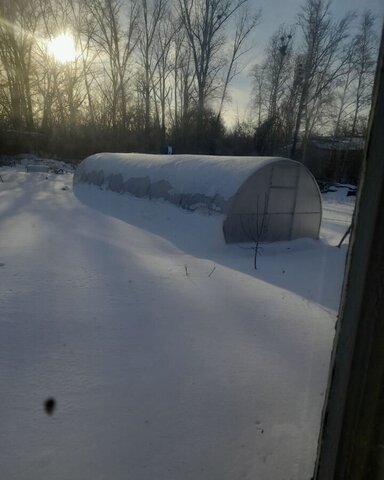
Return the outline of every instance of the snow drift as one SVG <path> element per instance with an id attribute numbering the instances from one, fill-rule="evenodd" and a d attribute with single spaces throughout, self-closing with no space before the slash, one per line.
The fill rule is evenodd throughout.
<path id="1" fill-rule="evenodd" d="M 264 246 L 257 272 L 253 268 L 253 249 L 225 246 L 220 234 L 222 215 L 195 215 L 165 202 L 151 202 L 81 184 L 72 191 L 70 167 L 58 164 L 65 174 L 26 172 L 23 165 L 1 168 L 0 195 L 0 285 L 1 319 L 0 382 L 3 387 L 0 412 L 0 454 L 1 478 L 23 480 L 241 480 L 309 480 L 313 471 L 347 247 L 335 248 L 351 221 L 354 198 L 346 196 L 347 188 L 324 194 L 324 220 L 321 231 L 322 242 L 306 240 Z M 54 396 L 58 405 L 53 415 L 47 416 L 43 401 Z"/>

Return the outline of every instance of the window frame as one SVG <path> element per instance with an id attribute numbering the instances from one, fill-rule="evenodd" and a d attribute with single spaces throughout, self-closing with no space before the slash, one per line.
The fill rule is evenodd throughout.
<path id="1" fill-rule="evenodd" d="M 323 411 L 314 479 L 319 480 L 372 480 L 384 478 L 384 31 L 383 27 L 376 74 L 371 113 L 360 184 L 354 217 L 342 295 L 331 362 L 326 400 Z"/>

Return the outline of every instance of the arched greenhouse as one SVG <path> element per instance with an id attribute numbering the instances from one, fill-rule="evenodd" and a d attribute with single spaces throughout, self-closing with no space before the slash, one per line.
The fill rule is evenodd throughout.
<path id="1" fill-rule="evenodd" d="M 322 213 L 321 196 L 315 179 L 305 166 L 298 162 L 280 157 L 232 157 L 185 155 L 153 155 L 130 153 L 99 153 L 91 156 L 82 161 L 75 173 L 74 182 L 94 184 L 115 192 L 132 194 L 138 197 L 153 199 L 161 198 L 187 209 L 194 210 L 202 208 L 224 214 L 223 230 L 226 243 L 243 242 L 258 240 L 264 242 L 282 241 L 306 237 L 318 239 Z"/>

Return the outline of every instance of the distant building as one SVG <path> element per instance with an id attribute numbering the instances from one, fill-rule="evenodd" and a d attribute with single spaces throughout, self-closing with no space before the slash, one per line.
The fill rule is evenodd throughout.
<path id="1" fill-rule="evenodd" d="M 342 138 L 324 137 L 317 136 L 310 139 L 308 143 L 305 158 L 303 162 L 316 178 L 320 180 L 357 184 L 359 178 L 362 162 L 364 150 L 364 137 L 346 137 Z M 302 146 L 300 142 L 297 147 L 296 157 L 299 161 L 302 157 Z"/>
<path id="2" fill-rule="evenodd" d="M 11 155 L 26 152 L 37 154 L 43 150 L 47 143 L 47 136 L 43 133 L 9 129 L 7 130 L 0 130 L 0 153 L 11 154 Z"/>

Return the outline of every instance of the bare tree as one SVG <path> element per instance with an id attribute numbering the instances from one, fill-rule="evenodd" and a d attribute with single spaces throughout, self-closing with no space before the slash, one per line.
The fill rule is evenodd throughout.
<path id="1" fill-rule="evenodd" d="M 223 56 L 223 47 L 225 44 L 224 30 L 229 20 L 240 8 L 247 3 L 247 0 L 237 0 L 233 2 L 230 0 L 178 0 L 178 7 L 179 11 L 191 50 L 197 84 L 197 120 L 198 130 L 201 131 L 204 113 L 208 97 L 213 94 L 217 87 L 217 81 L 219 73 L 225 66 L 226 60 Z"/>
<path id="2" fill-rule="evenodd" d="M 284 132 L 287 123 L 282 120 L 288 111 L 285 107 L 291 101 L 292 93 L 294 88 L 293 81 L 293 52 L 292 48 L 293 40 L 293 28 L 281 25 L 271 38 L 266 49 L 266 57 L 263 63 L 254 69 L 254 90 L 257 95 L 259 122 L 257 134 L 264 139 L 258 138 L 264 144 L 259 146 L 259 150 L 267 154 L 275 153 L 275 150 L 287 136 Z M 264 116 L 262 125 L 261 118 L 262 111 Z"/>
<path id="3" fill-rule="evenodd" d="M 155 47 L 156 69 L 153 78 L 153 88 L 155 100 L 156 111 L 159 111 L 158 120 L 160 131 L 160 138 L 161 144 L 165 145 L 166 135 L 166 115 L 172 88 L 170 80 L 172 73 L 176 70 L 171 60 L 171 50 L 173 39 L 178 29 L 177 23 L 175 24 L 173 17 L 167 20 L 163 20 L 157 33 L 157 39 Z M 156 105 L 159 104 L 159 109 Z"/>
<path id="4" fill-rule="evenodd" d="M 138 6 L 135 0 L 123 3 L 122 0 L 87 0 L 87 6 L 95 21 L 95 27 L 92 32 L 92 39 L 97 47 L 100 62 L 104 65 L 104 74 L 108 81 L 107 85 L 100 83 L 105 98 L 110 104 L 110 115 L 112 127 L 116 129 L 119 124 L 123 128 L 128 127 L 128 113 L 127 109 L 128 99 L 127 84 L 129 80 L 129 72 L 128 67 L 130 59 L 138 40 L 136 35 L 137 31 Z M 125 7 L 125 20 L 123 20 L 123 7 Z"/>
<path id="5" fill-rule="evenodd" d="M 261 250 L 260 244 L 265 238 L 266 229 L 266 225 L 268 214 L 267 212 L 268 208 L 268 196 L 269 195 L 265 194 L 264 198 L 261 202 L 259 197 L 261 196 L 257 195 L 256 206 L 256 213 L 240 215 L 241 227 L 243 231 L 250 241 L 254 242 L 254 269 L 257 270 L 257 258 Z"/>
<path id="6" fill-rule="evenodd" d="M 169 110 L 172 123 L 174 139 L 184 145 L 187 134 L 190 114 L 192 104 L 196 103 L 196 98 L 194 89 L 195 75 L 193 57 L 191 49 L 186 37 L 186 33 L 184 29 L 180 28 L 182 23 L 175 21 L 176 29 L 171 49 L 172 49 L 172 63 L 173 68 L 172 91 L 172 102 L 169 96 Z"/>
<path id="7" fill-rule="evenodd" d="M 91 125 L 96 128 L 96 116 L 94 104 L 94 96 L 92 86 L 95 82 L 94 80 L 96 63 L 95 61 L 98 55 L 94 48 L 93 50 L 91 44 L 93 34 L 96 28 L 96 23 L 89 11 L 87 3 L 80 0 L 64 0 L 68 3 L 70 20 L 73 33 L 75 37 L 79 52 L 78 59 L 81 72 L 81 80 L 84 86 L 88 109 L 87 116 Z"/>
<path id="8" fill-rule="evenodd" d="M 374 16 L 370 11 L 366 11 L 361 18 L 359 31 L 353 40 L 353 52 L 354 88 L 354 101 L 355 101 L 351 131 L 352 136 L 356 134 L 356 129 L 358 117 L 361 111 L 367 108 L 370 104 L 373 85 L 374 73 L 377 50 L 377 40 L 374 31 Z"/>
<path id="9" fill-rule="evenodd" d="M 282 100 L 286 95 L 288 91 L 288 85 L 291 79 L 291 75 L 290 62 L 292 54 L 292 42 L 293 28 L 282 25 L 272 37 L 267 48 L 267 57 L 265 62 L 265 66 L 268 84 L 268 92 L 269 96 L 268 103 L 268 117 L 275 118 Z"/>
<path id="10" fill-rule="evenodd" d="M 265 62 L 263 63 L 254 65 L 253 69 L 251 74 L 253 87 L 252 88 L 252 105 L 256 108 L 257 116 L 257 127 L 261 127 L 262 119 L 265 115 L 266 101 L 265 91 L 266 85 L 266 71 Z"/>
<path id="11" fill-rule="evenodd" d="M 144 105 L 145 109 L 144 116 L 144 130 L 146 143 L 148 142 L 150 130 L 151 104 L 152 91 L 153 87 L 153 75 L 159 61 L 161 61 L 161 55 L 156 57 L 156 48 L 155 41 L 159 39 L 159 29 L 164 17 L 166 10 L 167 0 L 153 0 L 149 2 L 146 0 L 141 0 L 139 46 L 143 70 L 142 78 L 142 90 L 144 97 Z"/>
<path id="12" fill-rule="evenodd" d="M 34 55 L 35 66 L 34 72 L 37 97 L 35 101 L 36 116 L 40 122 L 41 129 L 46 133 L 54 130 L 60 130 L 60 134 L 65 132 L 73 136 L 82 120 L 83 106 L 86 99 L 86 90 L 84 86 L 84 65 L 86 53 L 83 48 L 79 55 L 67 62 L 59 63 L 48 50 L 49 42 L 56 36 L 64 31 L 70 32 L 71 36 L 74 36 L 78 47 L 81 42 L 81 33 L 77 27 L 80 15 L 84 11 L 80 10 L 81 4 L 76 0 L 39 0 L 39 15 L 40 23 L 39 27 L 40 41 L 36 43 Z"/>
<path id="13" fill-rule="evenodd" d="M 346 56 L 347 59 L 345 67 L 345 72 L 336 85 L 336 90 L 334 96 L 334 101 L 330 108 L 330 118 L 335 117 L 333 132 L 334 136 L 336 137 L 340 136 L 343 122 L 350 114 L 353 103 L 352 87 L 354 78 L 353 69 L 354 71 L 354 46 L 352 44 L 347 47 Z"/>
<path id="14" fill-rule="evenodd" d="M 246 40 L 259 21 L 261 14 L 260 10 L 256 15 L 251 15 L 248 8 L 244 7 L 239 10 L 235 27 L 235 32 L 229 58 L 229 60 L 223 86 L 223 90 L 221 96 L 220 103 L 217 115 L 217 123 L 219 121 L 227 94 L 228 87 L 230 83 L 241 71 L 238 62 L 240 57 L 246 53 L 249 49 L 243 49 L 243 46 Z"/>
<path id="15" fill-rule="evenodd" d="M 37 5 L 35 1 L 21 0 L 2 0 L 1 5 L 0 38 L 0 60 L 3 66 L 3 73 L 6 87 L 8 91 L 8 106 L 11 125 L 17 129 L 26 128 L 33 131 L 34 125 L 34 117 L 32 93 L 33 53 L 33 47 L 36 41 L 34 36 L 38 23 Z"/>
<path id="16" fill-rule="evenodd" d="M 332 90 L 338 78 L 344 74 L 344 67 L 348 59 L 341 54 L 345 51 L 344 42 L 348 37 L 350 25 L 354 17 L 353 13 L 346 14 L 338 21 L 333 21 L 330 10 L 331 2 L 327 0 L 306 0 L 298 17 L 298 24 L 301 30 L 303 41 L 302 54 L 305 58 L 300 99 L 297 115 L 297 119 L 293 136 L 293 142 L 291 152 L 291 156 L 295 155 L 296 146 L 303 119 L 304 117 L 303 158 L 305 158 L 307 141 L 316 123 L 320 121 L 322 112 L 333 92 Z"/>
<path id="17" fill-rule="evenodd" d="M 238 140 L 237 150 L 247 154 L 255 147 L 253 124 L 239 122 L 235 128 L 224 135 L 222 113 L 230 96 L 230 85 L 235 76 L 241 72 L 241 62 L 249 44 L 250 36 L 258 21 L 259 14 L 251 15 L 248 9 L 249 0 L 178 0 L 173 4 L 167 0 L 0 0 L 1 13 L 0 32 L 0 127 L 18 130 L 40 130 L 50 137 L 52 147 L 68 149 L 77 140 L 85 144 L 84 151 L 100 148 L 135 148 L 152 149 L 167 141 L 168 133 L 180 150 L 215 153 L 217 148 L 227 151 L 236 150 L 229 144 Z M 304 147 L 309 134 L 317 130 L 356 135 L 363 129 L 369 106 L 376 50 L 373 15 L 369 12 L 363 14 L 356 34 L 348 46 L 346 42 L 353 14 L 347 14 L 339 21 L 332 19 L 329 0 L 303 0 L 293 47 L 292 29 L 282 26 L 269 41 L 265 59 L 254 71 L 254 92 L 257 130 L 256 147 L 260 144 L 264 153 L 273 153 L 293 138 L 293 153 L 299 134 L 303 133 Z M 78 55 L 69 62 L 59 62 L 50 51 L 51 41 L 64 32 L 70 33 L 74 38 Z"/>

